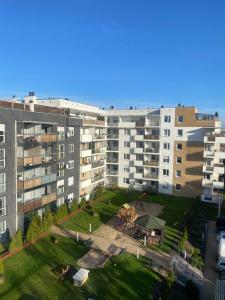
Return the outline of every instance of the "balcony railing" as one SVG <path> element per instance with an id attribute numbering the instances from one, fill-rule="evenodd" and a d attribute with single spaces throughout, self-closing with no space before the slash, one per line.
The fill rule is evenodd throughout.
<path id="1" fill-rule="evenodd" d="M 107 134 L 107 138 L 110 139 L 119 139 L 119 135 L 117 134 Z"/>
<path id="2" fill-rule="evenodd" d="M 145 122 L 141 121 L 136 121 L 135 123 L 136 127 L 144 127 L 145 126 Z"/>
<path id="3" fill-rule="evenodd" d="M 118 163 L 118 157 L 117 159 L 115 158 L 107 158 L 107 163 Z"/>
<path id="4" fill-rule="evenodd" d="M 98 148 L 100 149 L 92 149 L 92 154 L 104 153 L 105 152 L 103 148 Z"/>
<path id="5" fill-rule="evenodd" d="M 106 135 L 107 134 L 98 134 L 100 135 L 94 134 L 96 135 L 92 135 L 92 140 L 94 140 L 105 139 Z"/>
<path id="6" fill-rule="evenodd" d="M 144 139 L 147 140 L 159 140 L 159 135 L 144 135 Z"/>
<path id="7" fill-rule="evenodd" d="M 149 153 L 159 153 L 159 149 L 150 148 L 146 148 L 145 147 L 144 152 Z"/>
<path id="8" fill-rule="evenodd" d="M 83 121 L 83 125 L 87 125 L 98 126 L 103 126 L 105 125 L 105 121 L 99 120 L 84 119 Z"/>
<path id="9" fill-rule="evenodd" d="M 118 170 L 107 170 L 107 175 L 114 175 L 112 176 L 118 175 Z"/>
<path id="10" fill-rule="evenodd" d="M 22 179 L 22 178 L 18 180 L 17 185 L 18 189 L 22 189 L 26 190 L 27 189 L 31 189 L 31 188 L 46 184 L 53 182 L 57 180 L 57 175 L 55 174 L 50 174 L 52 175 L 47 175 L 40 177 L 29 179 Z"/>
<path id="11" fill-rule="evenodd" d="M 155 180 L 158 179 L 158 174 L 146 174 L 146 172 L 143 176 L 143 178 L 147 179 L 151 179 Z"/>
<path id="12" fill-rule="evenodd" d="M 91 181 L 92 183 L 100 180 L 104 179 L 104 175 L 97 175 L 93 177 L 92 176 Z"/>
<path id="13" fill-rule="evenodd" d="M 119 147 L 113 146 L 108 146 L 107 149 L 107 151 L 118 151 L 119 149 Z"/>
<path id="14" fill-rule="evenodd" d="M 150 161 L 145 161 L 144 160 L 143 165 L 148 166 L 158 166 L 159 165 L 159 161 L 149 160 Z"/>
<path id="15" fill-rule="evenodd" d="M 91 166 L 92 169 L 95 168 L 99 167 L 104 166 L 105 162 L 104 164 L 104 161 L 100 160 L 102 161 L 97 161 L 92 163 Z"/>
<path id="16" fill-rule="evenodd" d="M 41 197 L 37 199 L 32 200 L 27 202 L 18 202 L 17 205 L 17 211 L 20 213 L 26 213 L 35 209 L 39 208 L 52 202 L 56 201 L 57 197 L 56 193 L 49 193 L 51 194 L 44 195 Z"/>

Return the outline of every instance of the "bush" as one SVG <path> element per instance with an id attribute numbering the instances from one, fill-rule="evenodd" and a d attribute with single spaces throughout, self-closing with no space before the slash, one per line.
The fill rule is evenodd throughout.
<path id="1" fill-rule="evenodd" d="M 65 202 L 64 204 L 59 207 L 58 208 L 56 214 L 55 213 L 56 222 L 59 221 L 67 216 L 68 212 L 67 206 Z"/>
<path id="2" fill-rule="evenodd" d="M 195 267 L 201 270 L 203 269 L 204 265 L 204 263 L 199 249 L 198 248 L 194 248 L 193 255 L 192 253 L 191 260 L 191 264 Z"/>
<path id="3" fill-rule="evenodd" d="M 54 220 L 52 212 L 51 213 L 50 209 L 46 209 L 42 219 L 42 231 L 44 232 L 48 232 L 50 229 L 53 223 L 53 218 Z"/>
<path id="4" fill-rule="evenodd" d="M 22 234 L 20 230 L 18 230 L 12 238 L 11 242 L 10 240 L 9 251 L 12 253 L 16 251 L 18 249 L 22 247 L 23 242 L 22 238 Z"/>
<path id="5" fill-rule="evenodd" d="M 28 228 L 27 232 L 26 239 L 28 242 L 32 242 L 38 239 L 38 238 L 42 232 L 42 222 L 40 217 L 38 216 L 34 216 Z"/>
<path id="6" fill-rule="evenodd" d="M 84 209 L 86 206 L 86 202 L 85 198 L 82 198 L 79 204 L 79 208 Z"/>
<path id="7" fill-rule="evenodd" d="M 104 189 L 102 185 L 100 185 L 96 187 L 94 193 L 94 199 L 97 199 L 102 196 L 103 192 L 103 188 Z"/>
<path id="8" fill-rule="evenodd" d="M 70 207 L 71 212 L 75 212 L 78 208 L 78 204 L 76 199 L 74 199 L 71 205 L 71 209 Z"/>
<path id="9" fill-rule="evenodd" d="M 187 297 L 187 299 L 197 300 L 201 299 L 199 297 L 199 290 L 197 286 L 190 280 L 188 280 L 185 287 L 185 293 Z"/>
<path id="10" fill-rule="evenodd" d="M 3 275 L 4 273 L 4 266 L 2 261 L 0 261 L 0 275 Z"/>

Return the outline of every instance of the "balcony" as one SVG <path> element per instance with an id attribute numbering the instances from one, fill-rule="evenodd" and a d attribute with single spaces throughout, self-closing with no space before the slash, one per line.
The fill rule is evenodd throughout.
<path id="1" fill-rule="evenodd" d="M 83 125 L 86 126 L 105 126 L 105 121 L 99 120 L 84 119 L 83 121 Z"/>
<path id="2" fill-rule="evenodd" d="M 144 135 L 144 140 L 159 140 L 159 135 Z"/>
<path id="3" fill-rule="evenodd" d="M 160 122 L 158 121 L 153 122 L 155 121 L 149 121 L 147 122 L 146 123 L 146 127 L 159 127 L 160 126 Z"/>
<path id="4" fill-rule="evenodd" d="M 107 149 L 108 152 L 118 152 L 119 151 L 119 147 L 117 146 L 108 146 Z"/>
<path id="5" fill-rule="evenodd" d="M 107 175 L 110 176 L 118 176 L 118 170 L 107 170 Z"/>
<path id="6" fill-rule="evenodd" d="M 92 150 L 90 149 L 81 149 L 81 157 L 87 157 L 92 155 Z"/>
<path id="7" fill-rule="evenodd" d="M 144 127 L 145 126 L 145 122 L 143 121 L 136 121 L 135 124 L 136 127 Z"/>
<path id="8" fill-rule="evenodd" d="M 142 179 L 143 177 L 143 173 L 135 173 L 134 176 L 135 179 Z"/>
<path id="9" fill-rule="evenodd" d="M 105 153 L 105 149 L 103 148 L 99 148 L 97 149 L 92 149 L 92 154 L 96 154 Z"/>
<path id="10" fill-rule="evenodd" d="M 106 134 L 96 134 L 92 135 L 92 140 L 105 140 L 106 136 Z"/>
<path id="11" fill-rule="evenodd" d="M 27 157 L 23 157 L 25 158 L 18 157 L 17 162 L 18 160 L 18 166 L 22 166 L 26 167 L 28 166 L 39 165 L 49 163 L 53 161 L 57 161 L 57 155 L 44 155 L 46 156 L 41 156 Z"/>
<path id="12" fill-rule="evenodd" d="M 139 147 L 135 148 L 134 149 L 134 153 L 137 154 L 142 154 L 143 152 L 143 148 Z"/>
<path id="13" fill-rule="evenodd" d="M 205 187 L 210 187 L 211 188 L 213 184 L 213 181 L 208 179 L 203 179 L 202 182 L 202 186 Z"/>
<path id="14" fill-rule="evenodd" d="M 56 174 L 52 174 L 50 175 L 46 175 L 44 176 L 31 179 L 22 179 L 22 178 L 18 180 L 17 184 L 17 188 L 21 190 L 31 189 L 38 186 L 50 183 L 56 181 L 57 177 Z"/>
<path id="15" fill-rule="evenodd" d="M 214 156 L 214 150 L 204 150 L 204 154 L 203 152 L 204 158 L 213 158 Z"/>
<path id="16" fill-rule="evenodd" d="M 134 166 L 143 166 L 143 160 L 135 160 L 134 162 Z"/>
<path id="17" fill-rule="evenodd" d="M 101 175 L 97 175 L 91 178 L 91 182 L 93 183 L 104 179 L 104 175 L 102 173 Z"/>
<path id="18" fill-rule="evenodd" d="M 100 161 L 93 162 L 91 165 L 91 167 L 92 169 L 100 167 L 105 165 L 105 164 L 104 160 L 100 160 Z"/>
<path id="19" fill-rule="evenodd" d="M 57 197 L 56 193 L 49 193 L 51 194 L 44 195 L 40 198 L 36 199 L 26 202 L 22 203 L 18 202 L 17 205 L 17 211 L 20 213 L 26 213 L 35 209 L 37 209 L 43 206 L 53 202 L 56 201 Z"/>
<path id="20" fill-rule="evenodd" d="M 107 134 L 107 138 L 110 139 L 115 139 L 115 140 L 119 139 L 119 135 L 117 134 Z"/>
<path id="21" fill-rule="evenodd" d="M 107 163 L 118 164 L 118 158 L 107 158 Z"/>
<path id="22" fill-rule="evenodd" d="M 205 172 L 212 173 L 213 171 L 213 166 L 205 165 L 203 165 L 203 172 Z"/>
<path id="23" fill-rule="evenodd" d="M 225 166 L 222 164 L 214 164 L 214 172 L 218 174 L 225 174 Z"/>
<path id="24" fill-rule="evenodd" d="M 154 148 L 145 148 L 144 151 L 146 153 L 159 153 L 159 147 L 158 149 Z"/>
<path id="25" fill-rule="evenodd" d="M 147 160 L 143 162 L 143 164 L 145 167 L 152 166 L 159 166 L 159 161 L 151 160 Z"/>
<path id="26" fill-rule="evenodd" d="M 138 134 L 136 135 L 134 135 L 134 141 L 143 141 L 144 139 L 144 135 Z"/>
<path id="27" fill-rule="evenodd" d="M 92 140 L 92 135 L 90 134 L 84 134 L 82 135 L 81 136 L 81 143 L 91 142 Z"/>
<path id="28" fill-rule="evenodd" d="M 144 179 L 153 180 L 158 180 L 158 174 L 153 174 L 145 173 L 143 176 Z"/>

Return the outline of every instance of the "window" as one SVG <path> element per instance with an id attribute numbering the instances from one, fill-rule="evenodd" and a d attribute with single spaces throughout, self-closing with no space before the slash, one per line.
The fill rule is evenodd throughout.
<path id="1" fill-rule="evenodd" d="M 128 147 L 129 149 L 130 145 L 130 142 L 125 141 L 124 143 L 124 147 Z"/>
<path id="2" fill-rule="evenodd" d="M 162 183 L 162 188 L 164 189 L 168 189 L 169 186 L 168 183 Z"/>
<path id="3" fill-rule="evenodd" d="M 169 169 L 163 169 L 163 176 L 169 176 Z"/>
<path id="4" fill-rule="evenodd" d="M 68 137 L 74 136 L 74 127 L 70 127 L 67 129 L 69 129 L 68 133 Z"/>
<path id="5" fill-rule="evenodd" d="M 67 198 L 69 202 L 73 201 L 74 199 L 74 193 L 70 193 Z"/>
<path id="6" fill-rule="evenodd" d="M 4 193 L 6 190 L 6 177 L 5 173 L 1 173 L 0 176 L 0 193 Z"/>
<path id="7" fill-rule="evenodd" d="M 181 189 L 181 184 L 176 184 L 175 186 L 175 190 L 178 191 L 182 190 Z"/>
<path id="8" fill-rule="evenodd" d="M 183 115 L 179 115 L 177 118 L 177 122 L 179 123 L 183 123 L 183 118 L 184 120 Z"/>
<path id="9" fill-rule="evenodd" d="M 58 141 L 63 141 L 65 138 L 65 128 L 63 127 L 57 127 Z"/>
<path id="10" fill-rule="evenodd" d="M 68 186 L 70 186 L 74 185 L 74 176 L 72 176 L 68 178 Z"/>
<path id="11" fill-rule="evenodd" d="M 125 167 L 124 170 L 124 172 L 129 172 L 129 168 L 127 167 Z"/>
<path id="12" fill-rule="evenodd" d="M 58 171 L 57 172 L 57 176 L 59 177 L 64 176 L 64 162 L 61 162 L 57 164 Z"/>
<path id="13" fill-rule="evenodd" d="M 5 166 L 5 149 L 0 149 L 0 168 L 4 168 Z"/>
<path id="14" fill-rule="evenodd" d="M 64 202 L 64 197 L 61 197 L 57 199 L 57 206 L 59 206 L 63 205 L 65 201 Z"/>
<path id="15" fill-rule="evenodd" d="M 129 184 L 129 178 L 124 178 L 123 180 L 124 184 Z"/>
<path id="16" fill-rule="evenodd" d="M 1 197 L 0 200 L 0 217 L 3 216 L 7 215 L 6 214 L 6 198 L 5 197 Z"/>
<path id="17" fill-rule="evenodd" d="M 164 118 L 164 123 L 170 123 L 171 121 L 171 116 L 167 115 L 165 115 Z"/>
<path id="18" fill-rule="evenodd" d="M 176 162 L 177 164 L 181 164 L 182 162 L 182 158 L 180 157 L 176 157 Z"/>
<path id="19" fill-rule="evenodd" d="M 67 169 L 73 169 L 74 167 L 74 160 L 70 160 L 69 162 L 68 160 Z"/>
<path id="20" fill-rule="evenodd" d="M 183 130 L 182 129 L 178 129 L 177 134 L 180 138 L 181 137 L 183 136 Z"/>
<path id="21" fill-rule="evenodd" d="M 170 144 L 168 143 L 164 143 L 163 146 L 163 148 L 169 150 L 170 148 Z"/>
<path id="22" fill-rule="evenodd" d="M 0 124 L 0 143 L 4 143 L 5 141 L 5 124 Z"/>
<path id="23" fill-rule="evenodd" d="M 130 155 L 128 154 L 124 154 L 124 159 L 130 159 Z"/>
<path id="24" fill-rule="evenodd" d="M 0 233 L 4 233 L 6 230 L 6 221 L 2 221 L 1 223 L 0 221 Z"/>
<path id="25" fill-rule="evenodd" d="M 64 157 L 65 146 L 62 144 L 61 145 L 57 145 L 57 147 L 58 159 L 63 159 Z"/>
<path id="26" fill-rule="evenodd" d="M 176 170 L 176 177 L 181 177 L 181 170 Z"/>
<path id="27" fill-rule="evenodd" d="M 124 132 L 125 135 L 130 135 L 130 129 L 125 129 Z"/>
<path id="28" fill-rule="evenodd" d="M 163 136 L 169 137 L 170 135 L 170 129 L 164 129 L 163 134 Z"/>
<path id="29" fill-rule="evenodd" d="M 176 150 L 182 150 L 182 144 L 181 143 L 177 143 L 176 148 Z"/>
<path id="30" fill-rule="evenodd" d="M 73 153 L 74 151 L 74 144 L 69 144 L 69 153 Z"/>
<path id="31" fill-rule="evenodd" d="M 163 163 L 169 163 L 169 156 L 164 156 L 163 159 Z"/>
<path id="32" fill-rule="evenodd" d="M 64 191 L 64 180 L 59 180 L 61 181 L 57 181 L 57 192 L 58 194 L 62 194 Z"/>

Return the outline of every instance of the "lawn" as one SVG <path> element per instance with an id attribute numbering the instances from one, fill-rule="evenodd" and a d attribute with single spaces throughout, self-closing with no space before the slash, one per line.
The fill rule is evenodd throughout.
<path id="1" fill-rule="evenodd" d="M 88 232 L 90 222 L 92 225 L 92 231 L 96 230 L 99 226 L 106 222 L 110 219 L 112 215 L 116 213 L 122 204 L 136 200 L 140 194 L 134 191 L 130 191 L 119 189 L 121 190 L 115 191 L 107 190 L 103 192 L 103 195 L 97 200 L 92 202 L 92 205 L 95 211 L 99 215 L 95 216 L 91 216 L 88 212 L 84 211 L 79 212 L 77 215 L 71 218 L 60 226 L 71 230 L 83 232 Z"/>
<path id="2" fill-rule="evenodd" d="M 0 287 L 0 299 L 28 299 L 32 300 L 39 299 L 61 299 L 65 300 L 74 299 L 78 300 L 90 297 L 97 299 L 151 299 L 153 289 L 158 280 L 158 276 L 146 267 L 145 261 L 141 260 L 137 260 L 134 256 L 128 255 L 113 258 L 105 265 L 104 269 L 91 270 L 88 282 L 81 288 L 74 287 L 70 280 L 58 281 L 54 272 L 60 265 L 71 264 L 76 266 L 76 262 L 87 250 L 84 246 L 80 245 L 68 238 L 62 237 L 57 237 L 58 243 L 54 244 L 50 237 L 46 237 L 30 247 L 25 249 L 18 254 L 4 261 L 5 275 L 5 284 Z"/>

